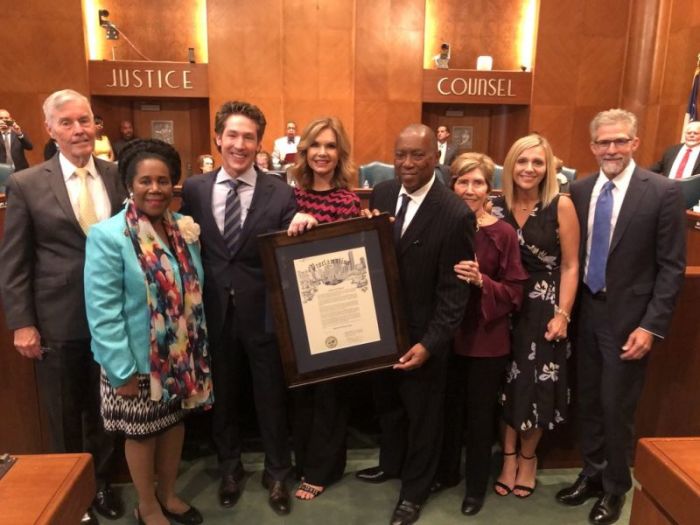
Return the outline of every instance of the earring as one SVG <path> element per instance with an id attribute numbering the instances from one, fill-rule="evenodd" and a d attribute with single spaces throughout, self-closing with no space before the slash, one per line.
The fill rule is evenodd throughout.
<path id="1" fill-rule="evenodd" d="M 129 194 L 129 198 L 132 199 L 133 199 L 133 191 L 130 191 Z"/>

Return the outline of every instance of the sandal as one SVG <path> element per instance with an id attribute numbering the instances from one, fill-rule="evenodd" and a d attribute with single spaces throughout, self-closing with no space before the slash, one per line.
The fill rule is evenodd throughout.
<path id="1" fill-rule="evenodd" d="M 510 487 L 504 483 L 496 480 L 493 484 L 493 491 L 499 496 L 504 497 L 510 494 L 514 487 Z M 503 452 L 503 457 L 510 456 L 514 456 L 518 454 L 515 452 L 511 452 L 509 453 Z M 505 491 L 505 493 L 502 493 L 497 490 L 498 487 Z"/>
<path id="2" fill-rule="evenodd" d="M 524 492 L 525 494 L 514 494 L 517 498 L 524 499 L 530 497 L 535 491 L 537 484 L 537 480 L 535 476 L 534 484 L 532 487 L 521 485 L 515 485 L 513 488 L 514 491 L 517 490 Z M 535 460 L 535 475 L 536 477 L 537 463 L 537 456 L 535 455 L 529 457 L 519 454 L 519 457 L 525 460 Z"/>
<path id="3" fill-rule="evenodd" d="M 314 499 L 322 493 L 324 492 L 325 488 L 312 485 L 306 482 L 302 482 L 297 489 L 295 496 L 296 498 L 301 500 L 308 501 Z M 301 494 L 306 494 L 312 497 L 302 497 Z"/>

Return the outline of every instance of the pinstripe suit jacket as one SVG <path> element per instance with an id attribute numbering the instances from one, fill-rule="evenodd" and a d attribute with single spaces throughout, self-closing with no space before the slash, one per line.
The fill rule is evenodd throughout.
<path id="1" fill-rule="evenodd" d="M 460 260 L 473 259 L 474 215 L 464 203 L 442 184 L 436 181 L 431 188 L 401 239 L 397 252 L 404 306 L 411 344 L 422 343 L 431 355 L 444 356 L 448 353 L 453 335 L 463 316 L 469 296 L 469 286 L 457 278 L 453 267 Z M 394 215 L 401 186 L 400 181 L 396 179 L 380 183 L 373 190 L 370 200 L 370 208 Z"/>

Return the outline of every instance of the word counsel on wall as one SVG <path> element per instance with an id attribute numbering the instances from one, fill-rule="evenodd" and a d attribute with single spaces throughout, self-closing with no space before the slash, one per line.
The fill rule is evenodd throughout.
<path id="1" fill-rule="evenodd" d="M 423 102 L 454 102 L 484 104 L 529 105 L 530 101 L 532 76 L 529 72 L 509 71 L 444 70 L 424 70 L 423 95 Z"/>
<path id="2" fill-rule="evenodd" d="M 199 64 L 163 62 L 89 61 L 90 92 L 92 95 L 143 96 L 203 98 L 208 97 L 208 76 L 206 64 Z"/>

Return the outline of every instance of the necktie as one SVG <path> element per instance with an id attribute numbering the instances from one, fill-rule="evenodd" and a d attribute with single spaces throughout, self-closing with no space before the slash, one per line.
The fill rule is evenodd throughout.
<path id="1" fill-rule="evenodd" d="M 237 179 L 228 181 L 230 188 L 226 198 L 224 226 L 224 240 L 231 254 L 235 252 L 240 235 L 241 229 L 241 212 L 240 199 L 238 195 L 238 188 L 241 183 Z"/>
<path id="2" fill-rule="evenodd" d="M 598 197 L 595 210 L 592 236 L 588 267 L 585 283 L 594 294 L 604 289 L 606 282 L 606 266 L 610 242 L 613 202 L 612 191 L 615 186 L 612 181 L 608 181 L 604 185 Z"/>
<path id="3" fill-rule="evenodd" d="M 88 178 L 89 174 L 88 170 L 84 168 L 77 168 L 75 172 L 76 176 L 80 179 L 80 190 L 78 196 L 78 221 L 84 232 L 87 234 L 90 226 L 98 222 L 93 199 L 89 190 L 87 178 Z"/>
<path id="4" fill-rule="evenodd" d="M 683 178 L 683 173 L 687 164 L 692 150 L 690 148 L 686 148 L 685 154 L 684 155 L 679 165 L 674 178 L 679 179 Z"/>
<path id="5" fill-rule="evenodd" d="M 14 166 L 11 150 L 11 132 L 7 132 L 3 134 L 3 138 L 4 148 L 6 152 L 6 163 Z"/>
<path id="6" fill-rule="evenodd" d="M 393 234 L 395 246 L 398 247 L 400 242 L 408 204 L 411 200 L 408 194 L 402 194 L 401 196 L 403 200 L 401 204 L 400 208 L 395 218 L 393 229 Z"/>

